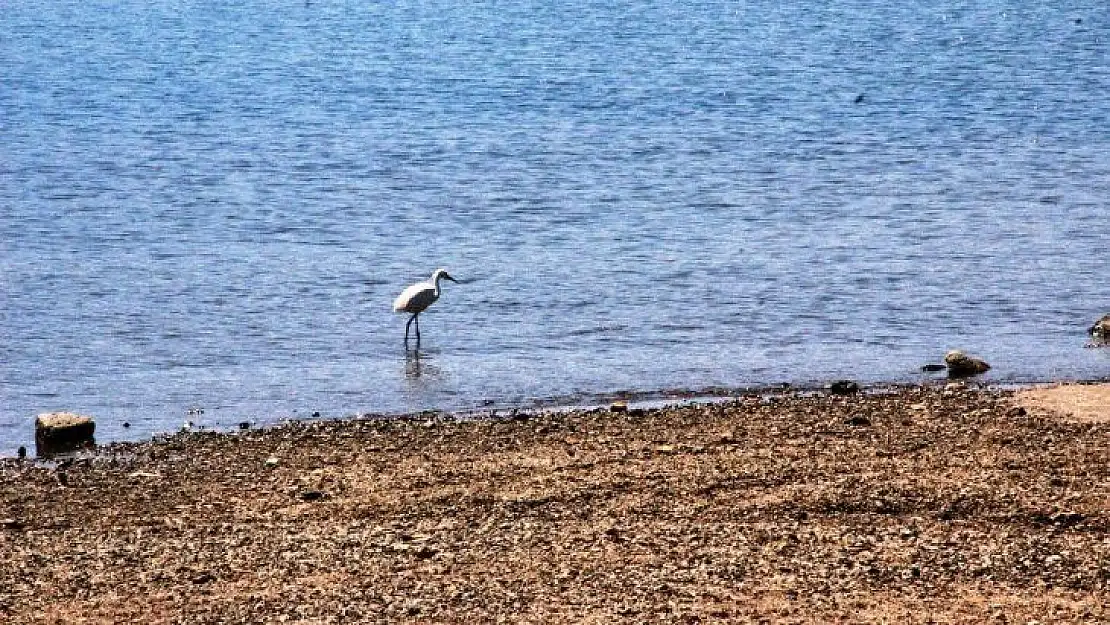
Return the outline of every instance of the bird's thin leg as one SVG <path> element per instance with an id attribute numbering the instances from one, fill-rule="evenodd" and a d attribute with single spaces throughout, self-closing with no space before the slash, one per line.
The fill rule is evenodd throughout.
<path id="1" fill-rule="evenodd" d="M 404 341 L 407 346 L 409 336 L 410 328 L 413 322 L 417 318 L 415 313 L 409 320 L 406 324 Z"/>
<path id="2" fill-rule="evenodd" d="M 416 338 L 417 344 L 419 347 L 420 339 L 420 332 L 418 316 L 419 314 L 418 312 L 414 317 L 415 322 Z"/>

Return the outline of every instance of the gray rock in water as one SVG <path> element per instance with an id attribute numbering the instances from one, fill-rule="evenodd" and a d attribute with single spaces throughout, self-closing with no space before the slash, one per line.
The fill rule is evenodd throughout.
<path id="1" fill-rule="evenodd" d="M 958 378 L 976 375 L 986 372 L 990 369 L 990 365 L 984 361 L 980 359 L 968 356 L 959 350 L 952 350 L 947 353 L 945 357 L 945 363 L 948 368 L 948 376 L 951 378 Z"/>
<path id="2" fill-rule="evenodd" d="M 36 419 L 36 452 L 38 456 L 46 457 L 75 450 L 93 444 L 94 440 L 95 423 L 91 417 L 66 412 L 40 414 Z"/>
<path id="3" fill-rule="evenodd" d="M 1094 323 L 1088 330 L 1088 333 L 1097 340 L 1106 341 L 1110 341 L 1110 314 L 1107 314 Z"/>

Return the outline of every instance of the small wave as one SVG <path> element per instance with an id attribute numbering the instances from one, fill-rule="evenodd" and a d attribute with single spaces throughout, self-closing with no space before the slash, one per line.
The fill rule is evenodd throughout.
<path id="1" fill-rule="evenodd" d="M 609 325 L 604 325 L 591 328 L 583 328 L 571 330 L 566 333 L 565 336 L 572 337 L 584 336 L 607 333 L 610 332 L 617 332 L 625 330 L 627 326 L 618 324 L 611 324 Z"/>
<path id="2" fill-rule="evenodd" d="M 705 326 L 700 324 L 671 324 L 666 323 L 654 325 L 654 329 L 665 331 L 695 331 L 705 329 Z"/>

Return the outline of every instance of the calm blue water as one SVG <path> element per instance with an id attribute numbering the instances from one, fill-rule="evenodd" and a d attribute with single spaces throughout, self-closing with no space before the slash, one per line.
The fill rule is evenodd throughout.
<path id="1" fill-rule="evenodd" d="M 868 382 L 920 380 L 917 368 L 957 346 L 992 361 L 994 381 L 1110 376 L 1110 350 L 1084 349 L 1086 326 L 1110 308 L 1110 14 L 1100 2 L 1018 3 L 723 2 L 246 2 L 5 2 L 0 8 L 0 455 L 30 441 L 36 413 L 64 408 L 97 416 L 99 439 L 142 438 L 191 420 L 212 427 L 301 416 L 471 408 L 635 390 L 814 382 L 845 376 Z M 405 318 L 389 311 L 394 295 L 441 265 L 460 278 L 422 319 L 423 343 L 418 358 L 402 348 Z"/>

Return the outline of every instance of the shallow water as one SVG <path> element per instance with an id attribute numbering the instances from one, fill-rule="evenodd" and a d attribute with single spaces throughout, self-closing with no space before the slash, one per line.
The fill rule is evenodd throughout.
<path id="1" fill-rule="evenodd" d="M 162 2 L 16 2 L 0 16 L 0 454 L 31 441 L 34 414 L 63 408 L 95 415 L 101 440 L 145 437 L 192 420 L 206 428 L 298 416 L 470 408 L 622 391 L 817 382 L 843 376 L 865 381 L 913 381 L 920 366 L 956 346 L 988 359 L 996 382 L 1110 375 L 1110 350 L 1084 349 L 1086 326 L 1110 308 L 1106 268 L 1110 187 L 1110 16 L 1100 5 L 1066 1 L 1050 8 L 1000 2 L 875 7 L 857 2 L 456 3 L 260 2 L 238 7 Z M 440 265 L 460 279 L 423 318 L 419 356 L 402 346 L 405 319 L 390 312 L 392 297 Z"/>

